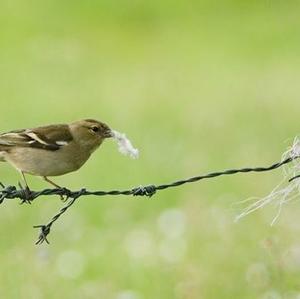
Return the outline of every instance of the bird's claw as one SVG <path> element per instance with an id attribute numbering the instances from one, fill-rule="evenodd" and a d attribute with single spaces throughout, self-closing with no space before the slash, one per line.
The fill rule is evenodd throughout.
<path id="1" fill-rule="evenodd" d="M 58 196 L 60 196 L 60 200 L 65 203 L 66 202 L 68 201 L 69 197 L 68 196 L 60 195 Z"/>
<path id="2" fill-rule="evenodd" d="M 62 202 L 67 202 L 70 197 L 71 193 L 72 192 L 68 189 L 63 187 L 61 189 L 60 187 L 61 194 L 59 194 L 60 198 Z"/>

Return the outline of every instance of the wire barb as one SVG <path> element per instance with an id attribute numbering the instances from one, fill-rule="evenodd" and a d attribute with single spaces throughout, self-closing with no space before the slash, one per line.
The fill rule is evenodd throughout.
<path id="1" fill-rule="evenodd" d="M 35 225 L 37 226 L 33 226 L 33 228 L 39 228 L 40 230 L 39 236 L 37 241 L 35 243 L 36 245 L 40 245 L 41 244 L 45 241 L 47 244 L 51 244 L 50 243 L 47 238 L 47 237 L 50 232 L 50 230 L 51 226 L 47 225 Z"/>
<path id="2" fill-rule="evenodd" d="M 156 193 L 156 186 L 154 185 L 150 185 L 146 186 L 140 186 L 136 188 L 133 188 L 132 191 L 133 196 L 146 196 L 150 198 L 151 197 Z"/>

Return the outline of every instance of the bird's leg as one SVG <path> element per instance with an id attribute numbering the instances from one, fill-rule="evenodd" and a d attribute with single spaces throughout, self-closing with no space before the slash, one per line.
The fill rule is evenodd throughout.
<path id="1" fill-rule="evenodd" d="M 43 179 L 47 182 L 51 184 L 53 186 L 57 188 L 62 189 L 62 187 L 58 185 L 49 179 L 47 178 L 49 177 L 43 176 Z"/>
<path id="2" fill-rule="evenodd" d="M 43 176 L 43 179 L 50 184 L 55 187 L 59 189 L 65 189 L 63 188 L 52 181 L 47 177 L 45 176 Z M 60 197 L 62 201 L 66 201 L 67 199 L 67 198 L 65 199 L 63 195 L 60 195 Z"/>

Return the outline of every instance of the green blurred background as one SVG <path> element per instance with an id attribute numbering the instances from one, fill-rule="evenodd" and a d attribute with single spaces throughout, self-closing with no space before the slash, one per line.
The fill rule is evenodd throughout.
<path id="1" fill-rule="evenodd" d="M 126 134 L 140 150 L 140 159 L 132 160 L 119 154 L 115 143 L 109 140 L 80 171 L 54 179 L 59 184 L 75 190 L 84 187 L 94 190 L 100 189 L 126 188 L 149 183 L 163 183 L 198 174 L 235 167 L 267 165 L 280 160 L 282 153 L 299 130 L 300 26 L 299 1 L 171 1 L 167 0 L 129 1 L 2 0 L 0 6 L 0 67 L 1 131 L 59 122 L 67 122 L 83 118 L 94 118 L 105 121 L 113 128 Z M 281 179 L 281 170 L 270 173 L 240 175 L 202 182 L 158 193 L 152 200 L 126 197 L 81 198 L 74 207 L 55 224 L 49 237 L 51 245 L 34 246 L 37 233 L 31 226 L 47 222 L 63 204 L 58 197 L 41 197 L 31 205 L 21 205 L 16 201 L 5 201 L 0 210 L 0 298 L 40 298 L 169 299 L 233 298 L 300 299 L 300 240 L 299 201 L 286 206 L 275 226 L 270 226 L 277 207 L 267 207 L 234 224 L 234 218 L 240 210 L 235 204 L 252 196 L 265 196 Z M 6 184 L 17 184 L 20 175 L 9 166 L 1 163 L 0 180 Z M 47 187 L 39 178 L 29 177 L 30 186 L 35 189 Z"/>

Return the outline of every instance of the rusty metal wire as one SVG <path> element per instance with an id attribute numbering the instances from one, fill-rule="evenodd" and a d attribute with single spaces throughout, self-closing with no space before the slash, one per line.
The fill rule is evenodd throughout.
<path id="1" fill-rule="evenodd" d="M 52 226 L 76 201 L 79 197 L 92 195 L 96 196 L 121 195 L 142 196 L 151 197 L 159 191 L 180 186 L 184 184 L 196 182 L 201 180 L 214 178 L 220 176 L 231 175 L 239 173 L 262 172 L 272 171 L 285 165 L 300 157 L 300 156 L 296 156 L 292 157 L 289 157 L 282 161 L 273 164 L 267 167 L 249 167 L 237 169 L 232 169 L 210 173 L 203 175 L 197 176 L 182 180 L 179 180 L 168 184 L 140 186 L 131 189 L 123 190 L 99 191 L 89 191 L 83 188 L 77 191 L 72 191 L 66 188 L 45 189 L 40 191 L 33 191 L 28 189 L 24 189 L 19 183 L 19 188 L 12 186 L 5 186 L 1 183 L 2 190 L 0 190 L 0 204 L 4 202 L 4 200 L 11 199 L 20 199 L 22 204 L 25 203 L 32 203 L 32 201 L 41 196 L 57 195 L 66 197 L 66 204 L 47 224 L 37 225 L 33 227 L 40 230 L 36 244 L 41 244 L 45 242 L 49 244 L 47 237 L 49 234 Z M 291 179 L 292 180 L 298 178 L 297 176 Z"/>

